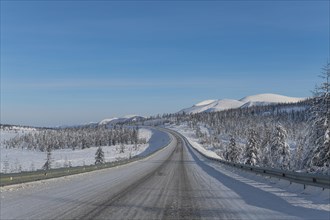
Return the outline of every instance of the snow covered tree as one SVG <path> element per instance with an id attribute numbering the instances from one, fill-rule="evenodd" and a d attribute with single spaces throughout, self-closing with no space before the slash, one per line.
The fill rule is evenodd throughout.
<path id="1" fill-rule="evenodd" d="M 43 165 L 43 169 L 47 171 L 47 170 L 51 169 L 52 158 L 51 149 L 49 146 L 47 149 L 47 156 L 45 164 Z"/>
<path id="2" fill-rule="evenodd" d="M 286 130 L 280 125 L 275 126 L 275 134 L 274 134 L 270 149 L 271 151 L 272 162 L 271 163 L 272 167 L 275 167 L 283 169 L 288 169 L 290 164 L 290 151 L 289 146 L 286 142 L 287 134 Z"/>
<path id="3" fill-rule="evenodd" d="M 295 169 L 301 169 L 302 167 L 303 158 L 305 146 L 304 147 L 305 140 L 306 139 L 301 136 L 300 135 L 297 139 L 297 141 L 295 151 L 292 160 Z"/>
<path id="4" fill-rule="evenodd" d="M 98 147 L 98 148 L 95 154 L 95 165 L 102 164 L 105 162 L 104 157 L 104 153 L 101 147 Z"/>
<path id="5" fill-rule="evenodd" d="M 310 133 L 312 149 L 310 149 L 310 156 L 307 163 L 308 167 L 312 170 L 316 169 L 320 169 L 324 171 L 329 172 L 330 162 L 330 128 L 329 130 L 330 122 L 330 62 L 328 62 L 326 66 L 323 68 L 322 77 L 325 81 L 315 89 L 313 103 L 311 110 L 312 115 L 311 120 L 311 128 Z"/>
<path id="6" fill-rule="evenodd" d="M 263 166 L 268 167 L 266 166 L 271 166 L 271 152 L 270 148 L 271 140 L 271 132 L 269 128 L 268 128 L 266 124 L 264 124 L 264 134 L 262 138 L 261 144 L 261 162 Z"/>
<path id="7" fill-rule="evenodd" d="M 134 144 L 133 150 L 134 148 L 135 151 L 138 150 L 138 145 L 136 141 Z"/>
<path id="8" fill-rule="evenodd" d="M 139 138 L 138 139 L 139 135 L 139 130 L 140 129 L 136 128 L 134 130 L 133 128 L 132 138 L 131 142 L 135 144 L 137 143 Z"/>
<path id="9" fill-rule="evenodd" d="M 120 144 L 119 149 L 119 153 L 124 153 L 125 151 L 125 146 L 122 142 L 122 144 Z"/>
<path id="10" fill-rule="evenodd" d="M 254 129 L 250 129 L 249 134 L 248 140 L 246 145 L 246 149 L 245 162 L 244 160 L 245 164 L 246 164 L 254 166 L 259 162 L 258 151 L 257 134 L 255 130 Z"/>
<path id="11" fill-rule="evenodd" d="M 239 163 L 240 154 L 240 150 L 238 146 L 237 147 L 236 142 L 234 138 L 232 137 L 231 136 L 229 143 L 227 147 L 226 157 L 228 161 L 237 163 L 238 161 Z"/>
<path id="12" fill-rule="evenodd" d="M 22 135 L 18 135 L 15 137 L 8 140 L 4 143 L 7 148 L 37 149 L 43 152 L 50 148 L 53 150 L 56 149 L 83 149 L 95 146 L 96 147 L 109 145 L 122 144 L 120 143 L 128 144 L 139 143 L 138 134 L 138 130 L 134 128 L 128 127 L 116 127 L 108 128 L 103 126 L 91 127 L 87 126 L 85 127 L 74 128 L 46 129 L 41 129 L 34 133 L 29 133 Z"/>

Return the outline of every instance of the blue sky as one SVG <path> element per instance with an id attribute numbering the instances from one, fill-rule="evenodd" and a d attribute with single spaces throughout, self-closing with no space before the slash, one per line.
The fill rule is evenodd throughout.
<path id="1" fill-rule="evenodd" d="M 321 68 L 329 58 L 329 1 L 317 1 L 138 1 L 1 1 L 1 123 L 19 124 L 41 126 L 53 126 L 67 124 L 77 124 L 130 114 L 150 115 L 175 112 L 202 100 L 228 98 L 239 99 L 245 96 L 261 93 L 276 93 L 289 96 L 304 97 L 311 95 L 311 91 L 319 81 L 318 76 Z"/>

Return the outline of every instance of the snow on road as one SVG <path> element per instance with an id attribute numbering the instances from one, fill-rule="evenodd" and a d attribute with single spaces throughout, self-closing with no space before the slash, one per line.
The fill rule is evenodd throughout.
<path id="1" fill-rule="evenodd" d="M 204 177 L 197 177 L 203 179 L 209 179 L 210 183 L 208 183 L 213 189 L 213 185 L 219 185 L 218 187 L 222 188 L 222 196 L 225 192 L 229 198 L 232 198 L 232 205 L 239 201 L 243 204 L 237 204 L 235 207 L 242 210 L 242 219 L 248 218 L 250 217 L 244 216 L 244 210 L 249 209 L 251 213 L 257 207 L 267 210 L 272 210 L 278 212 L 276 219 L 289 219 L 293 218 L 304 219 L 329 219 L 330 213 L 330 192 L 328 188 L 324 190 L 318 187 L 308 186 L 305 190 L 302 184 L 292 184 L 288 181 L 275 179 L 261 176 L 224 165 L 207 159 L 192 149 L 190 150 L 194 160 L 199 165 L 199 169 L 205 170 Z M 267 217 L 261 215 L 258 217 L 267 219 Z M 255 210 L 255 214 L 257 214 L 258 210 Z"/>
<path id="2" fill-rule="evenodd" d="M 223 174 L 236 180 L 257 188 L 263 191 L 268 192 L 280 197 L 292 205 L 297 206 L 319 210 L 330 211 L 330 189 L 323 189 L 319 187 L 310 186 L 306 186 L 306 190 L 302 184 L 294 183 L 290 183 L 290 181 L 259 175 L 246 171 L 209 160 L 199 154 L 201 153 L 212 158 L 220 158 L 213 151 L 207 150 L 202 146 L 198 143 L 198 139 L 194 138 L 194 134 L 190 131 L 184 126 L 175 126 L 170 128 L 175 130 L 184 135 L 194 149 L 195 149 L 199 152 L 195 152 L 195 156 L 205 164 L 209 165 L 213 168 L 219 171 Z M 329 220 L 330 218 L 330 212 L 329 214 Z"/>
<path id="3" fill-rule="evenodd" d="M 163 218 L 176 219 L 315 219 L 329 219 L 330 212 L 329 199 L 329 192 L 315 187 L 309 187 L 305 190 L 297 184 L 290 184 L 284 181 L 270 180 L 230 168 L 205 158 L 192 148 L 188 147 L 180 138 L 174 139 L 169 146 L 147 158 L 130 164 L 80 175 L 76 175 L 59 180 L 50 181 L 46 184 L 38 183 L 38 187 L 29 186 L 25 188 L 6 187 L 1 193 L 1 219 L 46 219 L 53 218 L 61 219 L 65 218 L 88 219 L 94 218 L 101 219 L 159 219 Z"/>
<path id="4" fill-rule="evenodd" d="M 81 174 L 44 181 L 39 181 L 35 183 L 28 183 L 11 186 L 1 187 L 0 219 L 69 219 L 76 218 L 75 214 L 91 210 L 100 205 L 110 198 L 115 197 L 118 192 L 122 191 L 146 175 L 153 172 L 160 164 L 161 161 L 165 161 L 173 151 L 176 145 L 176 141 L 172 141 L 169 146 L 150 156 L 144 159 L 120 166 L 112 168 Z"/>

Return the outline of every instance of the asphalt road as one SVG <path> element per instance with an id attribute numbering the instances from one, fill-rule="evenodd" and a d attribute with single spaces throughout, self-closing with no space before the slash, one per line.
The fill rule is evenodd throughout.
<path id="1" fill-rule="evenodd" d="M 119 167 L 32 184 L 25 184 L 20 187 L 6 189 L 1 192 L 1 219 L 264 219 L 328 219 L 330 211 L 318 210 L 293 205 L 281 197 L 252 186 L 236 179 L 219 169 L 210 161 L 206 161 L 192 149 L 178 136 L 172 136 L 173 140 L 169 146 L 146 159 Z"/>

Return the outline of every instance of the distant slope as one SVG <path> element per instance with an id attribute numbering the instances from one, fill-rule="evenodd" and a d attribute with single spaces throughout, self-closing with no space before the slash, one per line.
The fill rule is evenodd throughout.
<path id="1" fill-rule="evenodd" d="M 240 100 L 240 101 L 245 103 L 250 102 L 259 102 L 278 103 L 295 103 L 303 100 L 306 98 L 302 98 L 290 97 L 276 94 L 264 93 L 266 94 L 261 94 L 250 96 L 245 97 L 241 99 Z"/>
<path id="2" fill-rule="evenodd" d="M 211 104 L 214 102 L 218 101 L 216 100 L 206 100 L 204 101 L 203 101 L 194 105 L 195 106 L 203 106 Z"/>
<path id="3" fill-rule="evenodd" d="M 108 119 L 104 119 L 97 124 L 102 125 L 108 124 L 112 122 L 114 122 L 118 120 L 118 118 L 112 118 Z"/>
<path id="4" fill-rule="evenodd" d="M 255 106 L 259 106 L 272 104 L 279 103 L 295 103 L 303 100 L 306 98 L 301 98 L 291 97 L 275 94 L 266 93 L 264 94 L 259 94 L 245 97 L 239 100 L 228 99 L 214 100 L 206 100 L 196 104 L 191 107 L 183 109 L 177 113 L 194 114 L 204 112 L 214 112 L 237 108 L 243 108 Z"/>
<path id="5" fill-rule="evenodd" d="M 237 108 L 244 104 L 245 103 L 236 100 L 228 99 L 224 99 L 222 100 L 217 100 L 211 101 L 213 100 L 207 100 L 199 103 L 189 108 L 184 109 L 179 112 L 179 113 L 183 113 L 184 112 L 187 114 L 193 114 L 203 112 L 213 112 L 225 110 L 235 108 Z"/>
<path id="6" fill-rule="evenodd" d="M 243 102 L 231 99 L 221 99 L 223 100 L 219 100 L 214 103 L 214 106 L 206 110 L 205 112 L 215 112 L 230 109 L 237 108 L 241 107 L 244 103 Z"/>
<path id="7" fill-rule="evenodd" d="M 136 115 L 127 115 L 129 116 L 125 116 L 120 118 L 116 118 L 104 119 L 97 124 L 100 125 L 113 125 L 119 123 L 131 122 L 138 121 L 144 119 L 145 119 L 145 117 Z"/>

